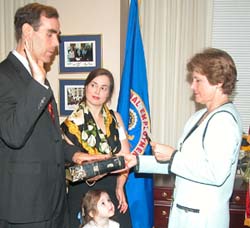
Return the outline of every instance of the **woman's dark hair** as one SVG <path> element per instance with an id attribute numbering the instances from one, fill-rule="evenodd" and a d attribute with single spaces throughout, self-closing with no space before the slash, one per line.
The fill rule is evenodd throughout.
<path id="1" fill-rule="evenodd" d="M 211 85 L 215 85 L 222 82 L 222 89 L 224 94 L 231 94 L 235 86 L 237 79 L 237 70 L 234 62 L 231 56 L 226 52 L 222 50 L 214 48 L 206 48 L 203 52 L 195 54 L 187 64 L 187 69 L 190 76 L 194 72 L 196 72 L 206 76 L 208 80 Z"/>
<path id="2" fill-rule="evenodd" d="M 107 100 L 111 100 L 112 94 L 113 96 L 114 86 L 114 78 L 111 72 L 108 70 L 104 68 L 98 68 L 90 72 L 85 81 L 85 86 L 86 86 L 95 78 L 99 76 L 104 75 L 108 77 L 110 82 L 109 91 L 109 95 Z M 84 101 L 85 103 L 86 99 L 86 90 L 84 90 L 84 94 L 83 98 L 81 102 Z"/>
<path id="3" fill-rule="evenodd" d="M 19 41 L 22 35 L 22 28 L 23 24 L 27 23 L 31 25 L 35 31 L 37 31 L 40 25 L 40 16 L 44 16 L 48 18 L 59 18 L 59 15 L 56 9 L 53 7 L 37 3 L 32 3 L 26 5 L 22 7 L 17 10 L 14 18 L 15 32 L 16 41 Z"/>

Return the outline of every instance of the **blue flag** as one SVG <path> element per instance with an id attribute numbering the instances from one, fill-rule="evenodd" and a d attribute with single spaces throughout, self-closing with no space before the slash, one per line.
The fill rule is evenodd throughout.
<path id="1" fill-rule="evenodd" d="M 140 29 L 138 11 L 138 4 L 137 0 L 131 0 L 130 5 L 128 25 L 126 41 L 125 59 L 122 77 L 117 110 L 121 115 L 128 133 L 128 137 L 131 147 L 131 153 L 139 155 L 140 154 L 146 155 L 151 154 L 151 149 L 148 143 L 146 135 L 150 130 L 150 123 L 148 94 L 148 90 L 145 59 Z M 153 228 L 153 180 L 152 175 L 138 174 L 131 172 L 126 183 L 126 189 L 133 228 Z"/>

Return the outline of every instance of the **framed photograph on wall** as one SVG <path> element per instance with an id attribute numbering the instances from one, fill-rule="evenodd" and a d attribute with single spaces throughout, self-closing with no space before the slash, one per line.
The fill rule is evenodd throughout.
<path id="1" fill-rule="evenodd" d="M 59 55 L 59 59 L 60 73 L 70 73 L 77 72 L 75 73 L 85 72 L 89 72 L 97 68 L 101 67 L 101 35 L 70 35 L 68 36 L 60 36 Z"/>
<path id="2" fill-rule="evenodd" d="M 84 88 L 85 80 L 83 79 L 59 79 L 59 96 L 60 116 L 65 116 L 71 114 L 73 110 L 74 110 L 76 106 L 82 98 L 84 93 Z"/>

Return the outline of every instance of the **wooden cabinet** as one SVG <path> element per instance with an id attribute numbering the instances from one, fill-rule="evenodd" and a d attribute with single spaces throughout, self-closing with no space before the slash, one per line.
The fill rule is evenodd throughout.
<path id="1" fill-rule="evenodd" d="M 166 228 L 168 223 L 169 215 L 170 210 L 172 201 L 172 196 L 174 185 L 174 176 L 168 175 L 155 175 L 155 181 L 154 179 L 155 184 L 154 191 L 154 228 Z"/>
<path id="2" fill-rule="evenodd" d="M 230 200 L 230 228 L 245 228 L 248 226 L 244 226 L 245 211 L 246 199 L 247 184 L 245 183 L 240 175 L 236 175 L 233 193 Z"/>
<path id="3" fill-rule="evenodd" d="M 154 228 L 167 228 L 172 199 L 172 195 L 174 186 L 174 176 L 168 175 L 155 175 L 154 199 L 154 216 L 155 224 Z M 235 180 L 234 189 L 232 196 L 230 200 L 230 228 L 247 228 L 244 225 L 245 207 L 246 193 L 247 187 L 246 183 L 242 180 L 241 176 L 237 175 Z"/>

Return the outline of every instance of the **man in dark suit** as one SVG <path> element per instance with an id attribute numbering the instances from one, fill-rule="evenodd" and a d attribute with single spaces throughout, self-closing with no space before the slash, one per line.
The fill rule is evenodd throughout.
<path id="1" fill-rule="evenodd" d="M 57 10 L 49 6 L 33 3 L 18 9 L 15 15 L 15 27 L 17 46 L 0 65 L 0 175 L 1 179 L 0 188 L 0 228 L 65 228 L 66 192 L 64 163 L 68 161 L 80 164 L 86 160 L 97 159 L 81 152 L 75 147 L 66 143 L 62 138 L 60 130 L 56 103 L 52 91 L 46 78 L 45 64 L 50 63 L 59 45 L 60 24 Z M 54 112 L 51 116 L 47 106 L 51 106 Z"/>

